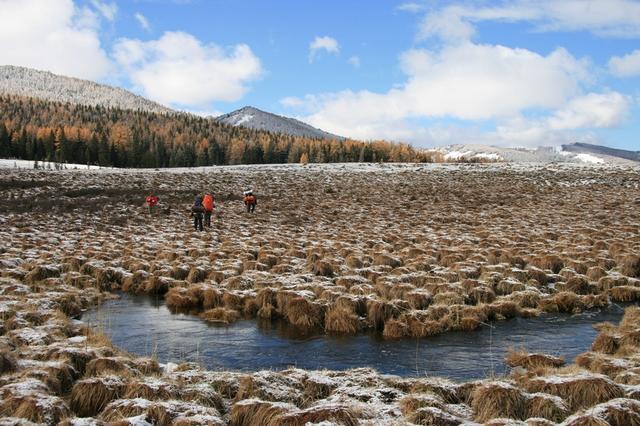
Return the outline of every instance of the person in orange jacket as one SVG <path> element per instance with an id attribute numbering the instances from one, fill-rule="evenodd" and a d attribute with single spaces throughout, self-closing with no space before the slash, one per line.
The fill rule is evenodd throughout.
<path id="1" fill-rule="evenodd" d="M 211 227 L 211 218 L 213 211 L 215 208 L 215 199 L 212 193 L 206 193 L 203 199 L 202 204 L 205 210 L 204 217 L 204 226 Z"/>
<path id="2" fill-rule="evenodd" d="M 250 189 L 243 193 L 244 195 L 244 203 L 246 207 L 248 213 L 253 213 L 257 204 L 257 197 L 252 193 L 254 192 Z"/>
<path id="3" fill-rule="evenodd" d="M 150 215 L 153 214 L 155 207 L 158 203 L 159 202 L 159 198 L 152 192 L 149 196 L 147 196 L 145 201 L 146 201 L 148 207 L 148 211 Z"/>

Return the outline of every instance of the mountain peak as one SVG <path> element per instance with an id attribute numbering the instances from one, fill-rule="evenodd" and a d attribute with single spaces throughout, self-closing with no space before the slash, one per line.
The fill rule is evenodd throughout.
<path id="1" fill-rule="evenodd" d="M 216 121 L 220 122 L 233 126 L 240 126 L 258 130 L 263 130 L 275 133 L 279 133 L 317 139 L 340 140 L 345 138 L 332 134 L 316 128 L 308 124 L 290 117 L 286 117 L 263 111 L 252 106 L 245 106 L 237 110 L 217 117 Z"/>

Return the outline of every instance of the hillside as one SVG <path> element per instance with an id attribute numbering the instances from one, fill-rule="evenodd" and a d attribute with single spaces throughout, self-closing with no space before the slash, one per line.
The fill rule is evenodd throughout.
<path id="1" fill-rule="evenodd" d="M 364 142 L 349 140 L 331 140 L 308 138 L 227 125 L 221 122 L 189 114 L 161 114 L 137 110 L 115 109 L 50 101 L 0 94 L 0 158 L 8 158 L 121 167 L 182 167 L 239 164 L 362 162 L 392 161 L 397 162 L 430 161 L 431 157 L 407 145 L 382 141 Z"/>
<path id="2" fill-rule="evenodd" d="M 344 138 L 313 127 L 305 123 L 295 119 L 278 115 L 263 111 L 253 107 L 247 106 L 240 109 L 216 118 L 217 121 L 233 126 L 240 126 L 252 129 L 316 139 L 339 140 L 343 140 Z"/>
<path id="3" fill-rule="evenodd" d="M 58 75 L 48 72 L 17 66 L 5 65 L 0 67 L 0 94 L 8 94 L 35 98 L 58 102 L 68 102 L 74 104 L 145 111 L 159 113 L 173 113 L 173 110 L 123 89 L 97 83 L 90 81 Z"/>

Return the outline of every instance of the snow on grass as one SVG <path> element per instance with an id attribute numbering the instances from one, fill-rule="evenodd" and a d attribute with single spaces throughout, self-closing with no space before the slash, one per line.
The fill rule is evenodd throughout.
<path id="1" fill-rule="evenodd" d="M 603 159 L 588 153 L 580 153 L 574 157 L 581 161 L 586 163 L 599 164 L 604 164 L 605 162 Z"/>

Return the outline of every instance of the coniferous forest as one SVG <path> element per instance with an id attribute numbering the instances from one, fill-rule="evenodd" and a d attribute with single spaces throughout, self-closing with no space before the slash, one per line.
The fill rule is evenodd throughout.
<path id="1" fill-rule="evenodd" d="M 312 139 L 225 125 L 211 119 L 184 113 L 166 114 L 54 102 L 3 94 L 0 98 L 0 158 L 6 158 L 119 167 L 185 167 L 217 165 L 284 163 L 371 162 L 432 162 L 436 153 L 419 151 L 406 144 L 383 141 L 370 141 Z"/>

